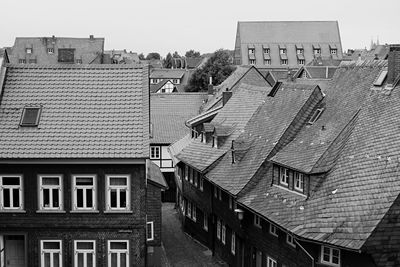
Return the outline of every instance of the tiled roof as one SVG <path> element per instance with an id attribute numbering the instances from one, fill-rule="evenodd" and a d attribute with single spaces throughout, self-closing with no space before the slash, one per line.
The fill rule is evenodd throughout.
<path id="1" fill-rule="evenodd" d="M 280 59 L 279 47 L 284 46 L 287 50 L 288 66 L 299 66 L 297 60 L 296 45 L 302 45 L 306 64 L 313 60 L 314 56 L 313 47 L 321 47 L 321 57 L 330 57 L 330 46 L 335 45 L 337 48 L 337 57 L 342 58 L 342 49 L 338 24 L 336 21 L 239 21 L 237 27 L 237 32 L 235 48 L 235 60 L 241 60 L 241 65 L 249 65 L 249 59 L 248 46 L 252 45 L 255 49 L 256 66 L 264 66 L 263 47 L 268 46 L 270 50 L 270 66 L 281 66 Z"/>
<path id="2" fill-rule="evenodd" d="M 307 74 L 307 78 L 314 79 L 331 79 L 336 71 L 337 67 L 331 66 L 304 66 L 298 70 L 294 75 L 295 78 L 302 78 L 303 73 L 306 72 Z"/>
<path id="3" fill-rule="evenodd" d="M 310 110 L 322 97 L 320 89 L 315 85 L 305 85 L 292 83 L 282 85 L 273 97 L 268 96 L 263 98 L 263 103 L 247 124 L 242 133 L 234 142 L 235 156 L 236 162 L 231 165 L 232 159 L 231 153 L 227 153 L 221 160 L 206 176 L 209 180 L 235 195 L 246 185 L 256 172 L 277 146 L 280 146 L 280 140 L 296 117 L 307 101 L 315 104 L 308 104 Z M 309 100 L 312 94 L 313 98 Z M 315 102 L 314 98 L 318 98 Z"/>
<path id="4" fill-rule="evenodd" d="M 315 144 L 302 147 L 289 145 L 282 150 L 284 151 L 291 147 L 292 160 L 302 156 L 300 151 L 308 156 L 311 162 L 315 161 L 308 149 L 315 152 L 320 150 L 313 147 L 321 147 L 330 136 L 342 136 L 341 141 L 333 144 L 341 144 L 332 149 L 335 145 L 324 148 L 325 152 L 331 150 L 335 159 L 334 167 L 320 178 L 319 184 L 307 199 L 278 186 L 271 186 L 271 176 L 267 175 L 258 179 L 256 184 L 239 198 L 239 202 L 282 227 L 303 238 L 355 250 L 361 249 L 370 235 L 399 195 L 400 182 L 397 178 L 400 174 L 397 164 L 400 159 L 400 134 L 398 130 L 397 121 L 400 114 L 400 91 L 395 89 L 389 94 L 370 90 L 372 83 L 386 63 L 382 62 L 365 62 L 357 64 L 349 64 L 338 69 L 324 100 L 326 104 L 326 110 L 314 125 L 304 127 L 292 143 L 307 143 L 306 137 L 313 138 Z M 326 130 L 321 130 L 321 123 L 326 126 Z M 292 167 L 298 165 L 291 165 L 293 160 L 286 165 Z M 317 179 L 316 175 L 309 179 Z"/>
<path id="5" fill-rule="evenodd" d="M 190 144 L 192 140 L 191 138 L 191 134 L 188 134 L 182 138 L 178 140 L 174 143 L 169 146 L 168 149 L 169 152 L 175 165 L 179 162 L 179 159 L 176 158 L 176 155 L 180 153 L 184 147 L 185 147 Z"/>
<path id="6" fill-rule="evenodd" d="M 295 139 L 272 158 L 272 161 L 306 173 L 312 172 L 315 165 L 324 153 L 333 142 L 345 125 L 347 125 L 355 114 L 359 109 L 362 102 L 370 92 L 369 89 L 384 65 L 388 63 L 381 61 L 371 61 L 354 63 L 343 62 L 342 67 L 337 70 L 329 87 L 324 92 L 326 96 L 321 106 L 325 108 L 319 119 L 313 125 L 306 127 L 297 135 Z"/>
<path id="7" fill-rule="evenodd" d="M 204 60 L 203 57 L 186 57 L 186 68 L 190 69 L 194 69 L 198 67 L 202 62 Z"/>
<path id="8" fill-rule="evenodd" d="M 147 160 L 148 172 L 148 180 L 154 183 L 158 186 L 163 189 L 167 189 L 168 187 L 167 183 L 158 165 L 157 165 L 153 162 L 151 160 Z"/>
<path id="9" fill-rule="evenodd" d="M 152 137 L 149 141 L 153 144 L 170 144 L 180 139 L 190 132 L 190 129 L 184 124 L 188 119 L 198 114 L 200 107 L 207 96 L 207 93 L 172 93 L 168 94 L 151 94 L 150 99 L 150 109 L 152 128 Z"/>
<path id="10" fill-rule="evenodd" d="M 186 72 L 185 70 L 177 69 L 153 69 L 150 74 L 150 78 L 165 79 L 180 79 L 184 76 Z"/>
<path id="11" fill-rule="evenodd" d="M 131 65 L 20 65 L 7 65 L 7 74 L 0 108 L 0 158 L 5 159 L 35 158 L 40 159 L 64 159 L 145 158 L 149 156 L 149 132 L 148 71 L 146 67 Z M 38 127 L 19 127 L 22 112 L 25 106 L 38 106 L 42 109 Z"/>
<path id="12" fill-rule="evenodd" d="M 58 49 L 65 48 L 70 48 L 74 49 L 74 59 L 81 59 L 83 64 L 101 64 L 101 57 L 104 51 L 104 38 L 80 38 L 58 37 L 17 37 L 9 55 L 10 63 L 19 63 L 19 59 L 25 59 L 28 64 L 30 59 L 36 59 L 37 64 L 58 64 Z M 32 48 L 32 54 L 26 54 L 26 48 Z M 47 48 L 53 48 L 53 53 L 48 53 Z"/>

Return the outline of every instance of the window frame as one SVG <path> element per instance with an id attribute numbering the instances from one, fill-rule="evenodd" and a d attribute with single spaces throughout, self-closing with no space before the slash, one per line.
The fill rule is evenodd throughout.
<path id="1" fill-rule="evenodd" d="M 295 190 L 300 192 L 303 193 L 304 191 L 304 182 L 305 184 L 304 174 L 299 172 L 294 172 L 294 188 Z M 297 186 L 298 178 L 299 180 L 299 185 L 301 186 Z"/>
<path id="2" fill-rule="evenodd" d="M 308 124 L 313 125 L 319 118 L 322 114 L 324 112 L 325 108 L 319 108 L 315 110 L 313 114 L 310 118 L 308 122 Z"/>
<path id="3" fill-rule="evenodd" d="M 330 52 L 330 54 L 333 55 L 337 55 L 337 49 L 332 49 L 331 47 Z"/>
<path id="4" fill-rule="evenodd" d="M 105 176 L 106 188 L 105 186 L 106 196 L 106 211 L 109 212 L 130 212 L 131 210 L 131 175 L 125 174 L 106 174 Z M 127 185 L 123 186 L 114 186 L 116 185 L 111 186 L 110 183 L 111 178 L 126 178 L 127 182 Z M 111 192 L 112 188 L 113 188 L 117 189 L 119 193 L 117 193 L 117 203 L 119 203 L 118 207 L 111 207 Z M 121 189 L 125 189 L 126 191 L 126 207 L 120 207 L 120 199 L 118 199 L 118 195 L 120 196 Z"/>
<path id="5" fill-rule="evenodd" d="M 206 213 L 203 213 L 203 229 L 208 232 L 208 217 Z"/>
<path id="6" fill-rule="evenodd" d="M 91 267 L 96 267 L 96 240 L 74 240 L 74 248 L 73 246 L 74 251 L 73 255 L 74 261 L 73 259 L 74 265 L 74 266 L 78 266 L 78 254 L 81 253 L 87 254 L 92 253 L 93 257 L 92 265 Z M 91 243 L 93 244 L 93 248 L 92 250 L 88 249 L 78 249 L 76 244 L 80 242 Z M 86 267 L 90 267 L 91 266 L 87 266 L 87 261 L 84 261 L 84 266 L 86 265 Z M 86 256 L 86 254 L 84 257 L 85 260 Z"/>
<path id="7" fill-rule="evenodd" d="M 221 241 L 225 246 L 226 242 L 226 226 L 223 222 L 221 225 Z"/>
<path id="8" fill-rule="evenodd" d="M 47 53 L 50 54 L 54 54 L 54 48 L 48 47 L 47 49 Z"/>
<path id="9" fill-rule="evenodd" d="M 152 146 L 151 144 L 150 149 L 150 159 L 161 159 L 161 146 Z M 153 148 L 154 150 L 154 157 L 153 154 Z M 157 154 L 157 150 L 158 152 L 158 157 Z"/>
<path id="10" fill-rule="evenodd" d="M 330 266 L 334 266 L 336 267 L 341 265 L 341 256 L 340 249 L 337 249 L 333 247 L 321 245 L 320 258 L 321 265 L 322 264 L 328 265 Z M 333 252 L 334 250 L 338 251 L 338 263 L 333 263 Z M 324 248 L 328 249 L 329 251 L 329 261 L 325 261 L 324 258 Z"/>
<path id="11" fill-rule="evenodd" d="M 42 107 L 38 106 L 25 106 L 23 109 L 22 115 L 21 116 L 19 125 L 22 127 L 37 127 L 39 124 L 42 111 Z M 23 123 L 27 108 L 28 109 L 36 109 L 38 110 L 35 122 L 31 124 L 29 123 L 24 122 Z"/>
<path id="12" fill-rule="evenodd" d="M 248 54 L 250 55 L 254 55 L 255 53 L 255 48 L 248 48 Z"/>
<path id="13" fill-rule="evenodd" d="M 255 214 L 254 213 L 253 222 L 254 226 L 259 227 L 257 228 L 262 228 L 261 223 L 261 217 Z"/>
<path id="14" fill-rule="evenodd" d="M 264 59 L 264 65 L 271 65 L 271 59 Z"/>
<path id="15" fill-rule="evenodd" d="M 293 247 L 296 247 L 296 244 L 295 244 L 293 235 L 292 235 L 288 233 L 286 235 L 286 243 Z"/>
<path id="16" fill-rule="evenodd" d="M 288 65 L 288 60 L 286 59 L 281 59 L 281 65 Z"/>
<path id="17" fill-rule="evenodd" d="M 199 173 L 199 187 L 200 191 L 202 191 L 203 193 L 204 187 L 204 180 L 202 179 L 204 179 Z"/>
<path id="18" fill-rule="evenodd" d="M 146 222 L 146 241 L 153 241 L 154 239 L 154 221 L 150 221 Z M 148 228 L 150 224 L 151 234 L 150 238 L 148 235 L 148 230 L 147 226 Z"/>
<path id="19" fill-rule="evenodd" d="M 45 174 L 39 174 L 38 177 L 38 186 L 39 194 L 38 192 L 39 201 L 39 205 L 38 210 L 40 211 L 49 212 L 62 211 L 64 210 L 63 195 L 63 175 Z M 49 202 L 52 203 L 53 197 L 53 193 L 52 189 L 58 189 L 59 193 L 58 194 L 58 199 L 59 207 L 56 208 L 52 207 L 44 207 L 44 189 L 49 189 Z M 58 178 L 59 182 L 58 186 L 48 185 L 43 185 L 43 178 Z"/>
<path id="20" fill-rule="evenodd" d="M 122 253 L 126 253 L 126 266 L 129 266 L 129 261 L 130 255 L 129 251 L 130 249 L 129 244 L 129 240 L 107 240 L 107 266 L 111 266 L 111 255 L 113 252 L 118 254 L 119 255 Z M 126 243 L 126 250 L 120 249 L 111 249 L 111 243 Z M 119 267 L 121 266 L 116 266 Z M 120 258 L 119 256 L 118 258 Z"/>
<path id="21" fill-rule="evenodd" d="M 26 54 L 32 54 L 33 52 L 33 48 L 31 47 L 25 49 Z"/>
<path id="22" fill-rule="evenodd" d="M 59 255 L 59 267 L 62 267 L 63 265 L 63 255 L 62 250 L 63 252 L 62 245 L 62 240 L 40 240 L 40 266 L 43 267 L 45 266 L 44 257 L 45 257 L 45 253 L 50 253 L 50 262 L 53 258 L 54 259 L 52 255 L 56 253 L 60 254 Z M 44 242 L 59 243 L 59 249 L 44 249 Z"/>
<path id="23" fill-rule="evenodd" d="M 234 256 L 236 253 L 236 236 L 235 232 L 232 231 L 231 240 L 231 252 Z"/>
<path id="24" fill-rule="evenodd" d="M 92 212 L 96 212 L 98 211 L 97 206 L 97 175 L 94 175 L 84 174 L 82 175 L 72 175 L 72 211 Z M 90 189 L 90 187 L 92 187 L 92 207 L 78 207 L 77 205 L 78 195 L 77 196 L 78 192 L 79 189 L 83 189 L 83 200 L 84 206 L 87 204 L 87 200 L 86 196 L 87 192 L 86 190 Z M 90 186 L 76 185 L 76 178 L 92 178 L 93 180 L 93 184 L 94 185 Z"/>
<path id="25" fill-rule="evenodd" d="M 255 65 L 256 64 L 256 60 L 254 59 L 249 59 L 249 64 L 251 65 Z"/>
<path id="26" fill-rule="evenodd" d="M 24 188 L 23 181 L 24 183 L 23 175 L 15 174 L 8 174 L 10 175 L 4 174 L 6 175 L 0 175 L 0 190 L 1 194 L 0 201 L 0 212 L 13 212 L 24 211 Z M 3 185 L 3 178 L 6 178 L 18 178 L 19 180 L 19 184 L 18 186 L 12 185 Z M 19 205 L 18 207 L 14 207 L 13 199 L 13 193 L 14 189 L 19 189 Z M 9 197 L 10 207 L 4 207 L 5 197 L 4 193 L 4 189 L 6 189 L 10 190 L 10 191 Z"/>
<path id="27" fill-rule="evenodd" d="M 275 267 L 279 266 L 277 265 L 277 261 L 271 257 L 269 256 L 267 256 L 267 267 Z"/>
<path id="28" fill-rule="evenodd" d="M 279 184 L 284 186 L 287 187 L 288 187 L 289 183 L 289 169 L 284 167 L 278 167 L 280 168 L 279 171 Z M 281 178 L 285 178 L 284 180 Z"/>
<path id="29" fill-rule="evenodd" d="M 277 228 L 276 226 L 271 223 L 269 225 L 269 233 L 274 236 L 278 237 Z"/>
<path id="30" fill-rule="evenodd" d="M 216 235 L 218 240 L 221 240 L 221 220 L 219 219 L 217 219 Z"/>

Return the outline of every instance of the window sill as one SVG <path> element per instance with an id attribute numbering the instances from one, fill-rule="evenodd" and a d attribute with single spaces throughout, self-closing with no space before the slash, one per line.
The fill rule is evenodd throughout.
<path id="1" fill-rule="evenodd" d="M 24 210 L 11 210 L 13 209 L 8 210 L 2 209 L 1 211 L 0 209 L 0 213 L 26 213 L 26 211 Z"/>
<path id="2" fill-rule="evenodd" d="M 99 210 L 71 210 L 70 213 L 92 213 L 96 214 L 99 213 Z"/>
<path id="3" fill-rule="evenodd" d="M 117 213 L 126 214 L 133 214 L 133 211 L 129 211 L 125 210 L 126 211 L 122 210 L 107 210 L 103 212 L 106 214 L 119 214 Z"/>
<path id="4" fill-rule="evenodd" d="M 66 213 L 66 211 L 62 210 L 37 210 L 36 213 Z"/>

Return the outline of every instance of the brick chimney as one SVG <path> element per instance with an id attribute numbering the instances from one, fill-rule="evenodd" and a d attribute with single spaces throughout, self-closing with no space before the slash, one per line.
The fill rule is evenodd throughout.
<path id="1" fill-rule="evenodd" d="M 396 79 L 400 74 L 400 44 L 392 44 L 394 45 L 390 45 L 388 60 L 388 70 L 387 83 L 390 84 L 394 84 L 396 80 Z"/>
<path id="2" fill-rule="evenodd" d="M 210 75 L 209 80 L 208 91 L 208 95 L 213 95 L 214 91 L 212 82 L 212 78 Z"/>
<path id="3" fill-rule="evenodd" d="M 228 102 L 232 95 L 232 91 L 228 91 L 228 89 L 227 87 L 225 92 L 224 90 L 222 96 L 223 105 L 224 107 L 227 102 Z"/>
<path id="4" fill-rule="evenodd" d="M 94 35 L 90 35 L 89 37 L 92 41 L 94 39 Z"/>

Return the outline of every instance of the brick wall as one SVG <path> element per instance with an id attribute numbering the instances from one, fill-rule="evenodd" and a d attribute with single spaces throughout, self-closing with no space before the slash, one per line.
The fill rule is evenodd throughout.
<path id="1" fill-rule="evenodd" d="M 161 246 L 161 227 L 162 223 L 161 208 L 161 192 L 160 188 L 156 186 L 151 183 L 148 183 L 147 192 L 146 203 L 147 217 L 147 221 L 150 222 L 152 221 L 154 226 L 154 240 L 152 241 L 147 241 L 147 244 L 153 246 Z"/>

